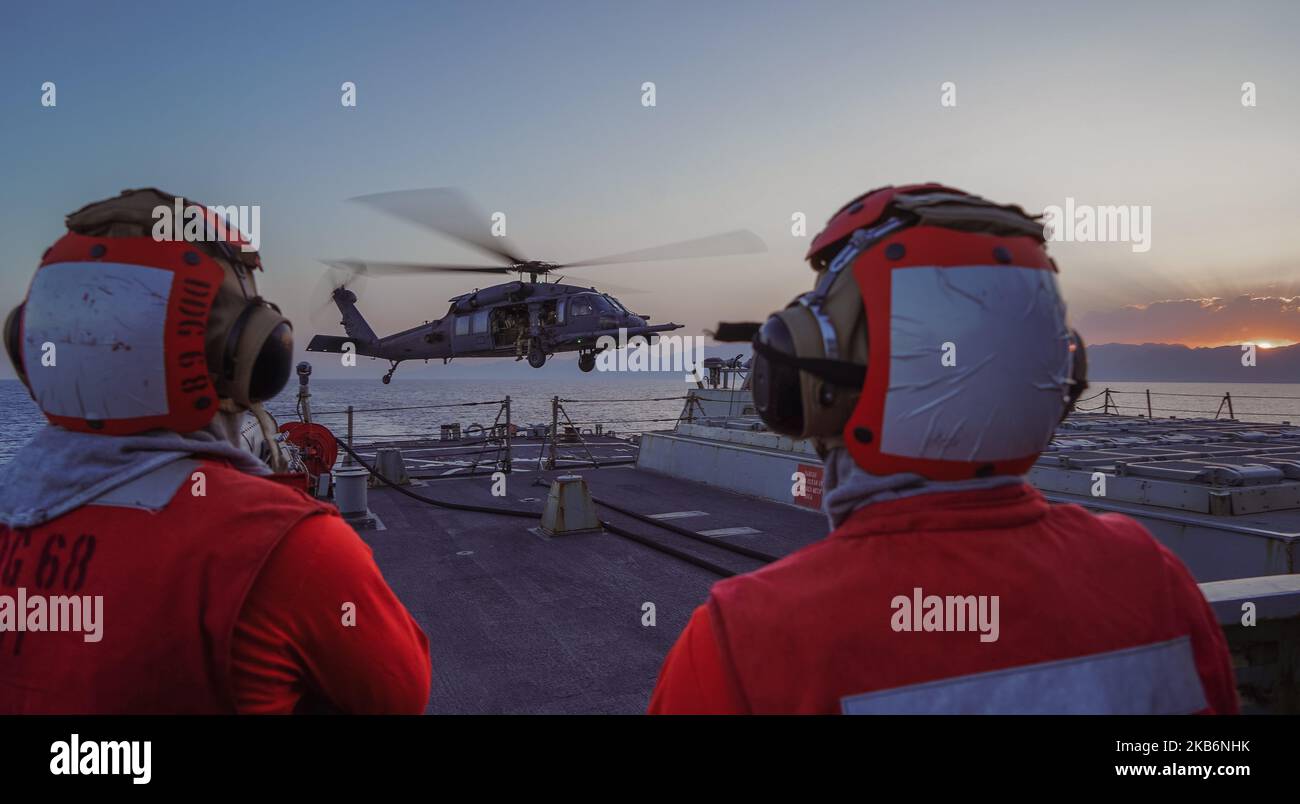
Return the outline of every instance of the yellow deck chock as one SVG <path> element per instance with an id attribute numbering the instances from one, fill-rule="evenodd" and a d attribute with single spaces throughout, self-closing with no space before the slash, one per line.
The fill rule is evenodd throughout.
<path id="1" fill-rule="evenodd" d="M 541 530 L 548 536 L 598 532 L 602 530 L 590 492 L 584 479 L 577 475 L 563 475 L 555 478 L 551 485 L 541 521 Z"/>
<path id="2" fill-rule="evenodd" d="M 394 448 L 380 448 L 377 453 L 374 465 L 377 472 L 396 485 L 411 485 L 411 480 L 406 469 L 404 457 L 400 449 Z M 372 476 L 370 485 L 374 487 L 383 485 Z"/>

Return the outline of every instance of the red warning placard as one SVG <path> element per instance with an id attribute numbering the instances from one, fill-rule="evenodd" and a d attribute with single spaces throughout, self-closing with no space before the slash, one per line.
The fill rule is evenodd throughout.
<path id="1" fill-rule="evenodd" d="M 796 470 L 798 474 L 792 481 L 792 495 L 795 503 L 804 507 L 820 510 L 822 503 L 824 466 L 820 465 L 799 463 Z M 802 495 L 798 493 L 802 484 Z M 802 483 L 799 482 L 802 475 Z"/>

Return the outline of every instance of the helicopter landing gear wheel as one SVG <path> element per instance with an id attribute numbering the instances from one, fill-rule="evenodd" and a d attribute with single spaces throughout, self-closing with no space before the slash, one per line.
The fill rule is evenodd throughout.
<path id="1" fill-rule="evenodd" d="M 534 368 L 542 368 L 546 361 L 546 355 L 542 349 L 539 341 L 533 340 L 530 346 L 528 354 L 528 361 L 530 366 Z"/>
<path id="2" fill-rule="evenodd" d="M 390 384 L 393 375 L 400 361 L 395 361 L 391 363 L 389 371 L 383 376 L 382 381 L 384 385 Z"/>
<path id="3" fill-rule="evenodd" d="M 579 355 L 578 364 L 581 371 L 585 373 L 591 372 L 595 366 L 596 358 L 594 353 L 588 353 Z"/>

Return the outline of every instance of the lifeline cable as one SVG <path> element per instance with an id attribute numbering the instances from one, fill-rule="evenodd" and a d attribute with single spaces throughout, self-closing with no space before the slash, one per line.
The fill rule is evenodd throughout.
<path id="1" fill-rule="evenodd" d="M 437 500 L 414 492 L 394 482 L 378 472 L 370 465 L 351 447 L 336 436 L 336 443 L 372 475 L 391 488 L 409 497 L 433 506 L 455 510 L 504 515 L 537 519 L 539 513 L 508 508 L 496 508 Z M 657 551 L 674 557 L 723 577 L 732 577 L 738 573 L 721 566 L 646 538 L 601 520 L 601 526 L 618 536 L 638 543 Z M 710 546 L 720 547 L 715 543 Z"/>

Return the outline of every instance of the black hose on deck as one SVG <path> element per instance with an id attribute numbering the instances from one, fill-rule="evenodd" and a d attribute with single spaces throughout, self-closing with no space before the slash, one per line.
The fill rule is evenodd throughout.
<path id="1" fill-rule="evenodd" d="M 437 500 L 417 493 L 388 479 L 365 461 L 356 451 L 342 440 L 336 437 L 336 443 L 373 476 L 389 487 L 411 498 L 436 507 L 466 511 L 538 519 L 539 513 L 508 508 L 498 508 Z M 738 573 L 703 559 L 643 537 L 602 520 L 600 524 L 607 530 L 614 534 L 660 552 L 674 557 L 723 577 L 732 577 Z"/>
<path id="2" fill-rule="evenodd" d="M 372 475 L 391 488 L 413 499 L 438 507 L 458 510 L 523 517 L 535 518 L 539 515 L 534 512 L 505 508 L 496 508 L 437 500 L 416 493 L 403 486 L 398 484 L 381 474 L 364 460 L 356 451 L 342 440 L 336 437 L 336 443 Z"/>
<path id="3" fill-rule="evenodd" d="M 600 499 L 593 496 L 593 502 L 613 510 L 624 515 L 671 531 L 683 536 L 721 549 L 768 563 L 779 560 L 778 556 L 768 554 L 740 545 L 720 542 L 685 528 L 625 509 L 619 506 Z"/>

